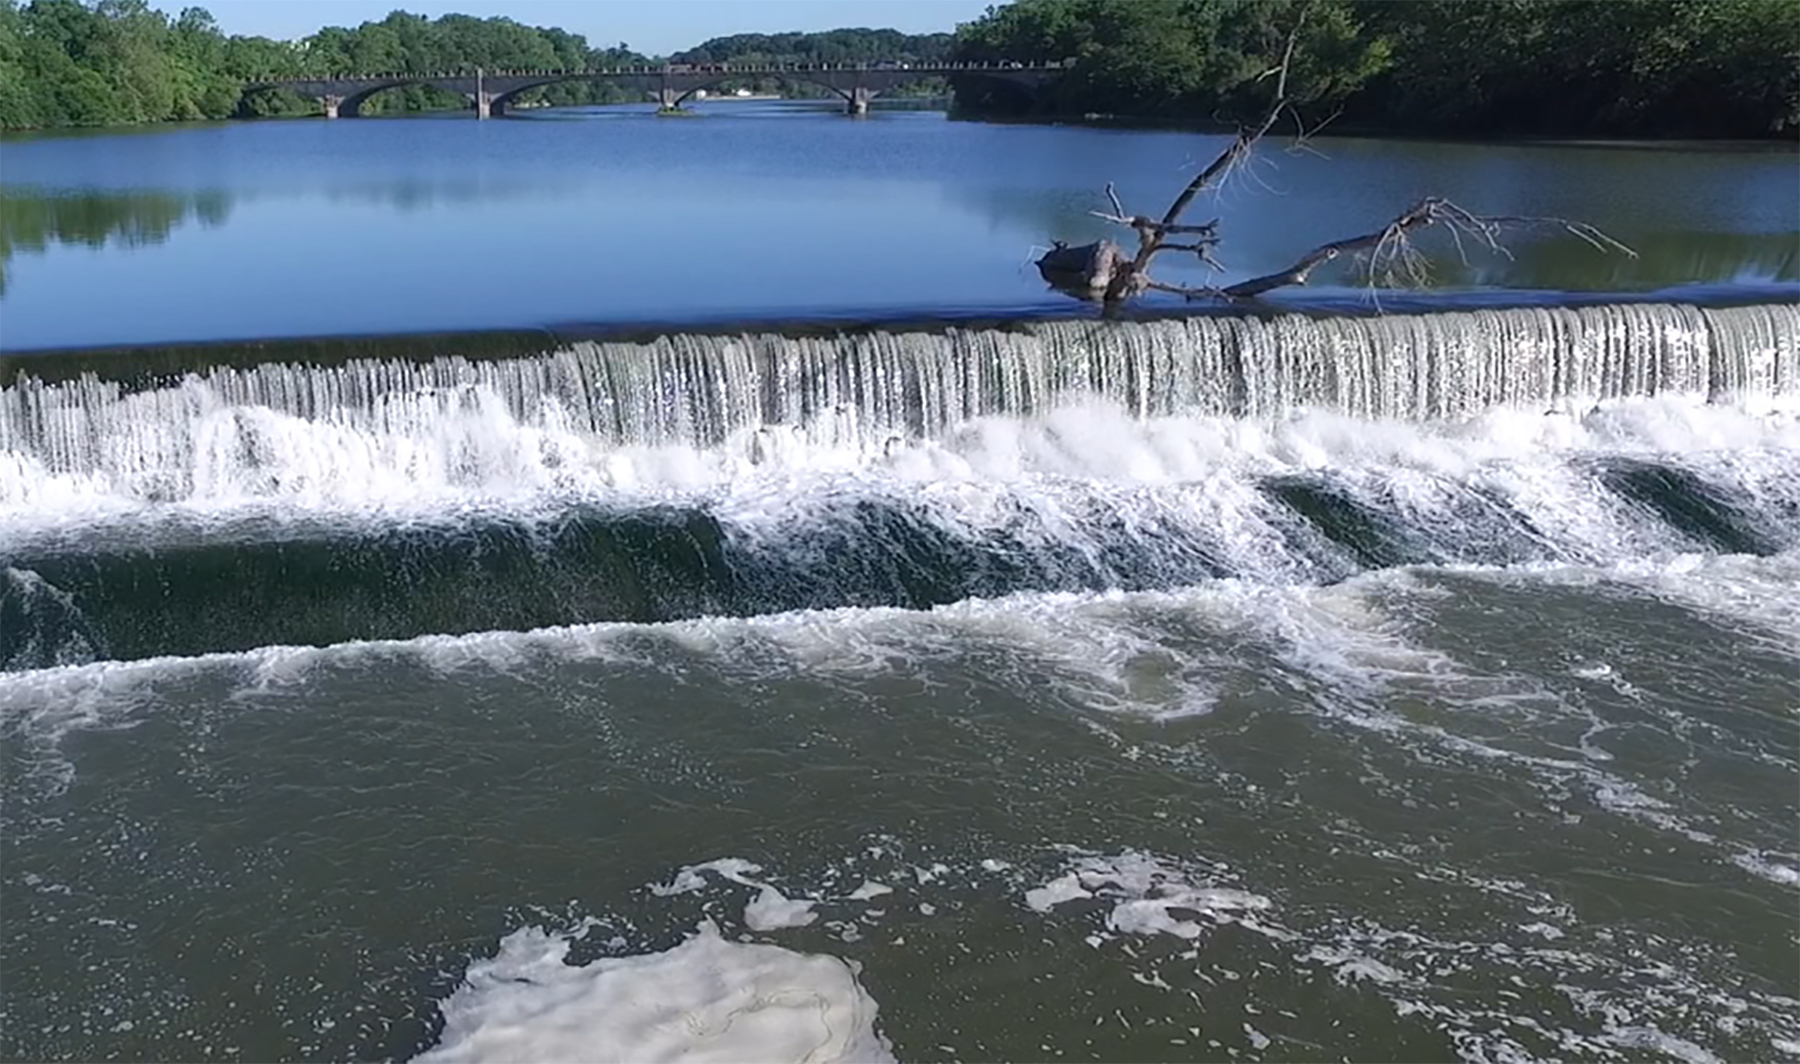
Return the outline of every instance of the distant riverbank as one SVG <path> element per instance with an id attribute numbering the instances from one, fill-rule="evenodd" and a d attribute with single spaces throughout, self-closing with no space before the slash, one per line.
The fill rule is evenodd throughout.
<path id="1" fill-rule="evenodd" d="M 1668 136 L 1624 135 L 1612 136 L 1425 132 L 1387 127 L 1375 123 L 1334 121 L 1306 131 L 1307 139 L 1323 137 L 1484 146 L 1540 146 L 1564 148 L 1637 148 L 1706 152 L 1757 151 L 1800 152 L 1800 127 L 1758 138 L 1720 136 L 1711 138 L 1672 133 Z M 995 114 L 975 112 L 952 103 L 948 113 L 954 121 L 1002 125 L 1068 126 L 1138 132 L 1184 132 L 1202 135 L 1231 136 L 1240 127 L 1215 121 L 1186 119 L 1180 116 L 1091 113 Z M 1279 128 L 1270 135 L 1278 144 L 1294 139 L 1291 127 L 1285 132 Z"/>

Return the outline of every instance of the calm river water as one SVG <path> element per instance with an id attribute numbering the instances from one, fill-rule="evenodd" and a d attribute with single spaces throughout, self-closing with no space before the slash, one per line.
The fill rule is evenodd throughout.
<path id="1" fill-rule="evenodd" d="M 1103 208 L 1109 180 L 1132 209 L 1156 214 L 1222 139 L 1189 134 L 949 122 L 940 112 L 893 110 L 856 122 L 814 104 L 702 103 L 699 120 L 660 120 L 640 107 L 545 112 L 486 124 L 460 118 L 270 122 L 5 141 L 0 347 L 12 349 L 230 338 L 656 321 L 1002 311 L 1064 306 L 1027 262 L 1054 238 L 1082 243 L 1107 232 L 1087 211 Z M 1315 154 L 1271 151 L 1201 215 L 1224 217 L 1226 282 L 1272 271 L 1318 243 L 1371 230 L 1425 194 L 1446 195 L 1481 213 L 1566 216 L 1596 224 L 1640 251 L 1639 259 L 1602 254 L 1573 239 L 1519 240 L 1514 260 L 1472 253 L 1467 267 L 1440 241 L 1441 283 L 1547 290 L 1640 291 L 1693 282 L 1799 281 L 1795 153 L 1476 146 L 1323 138 Z M 1202 272 L 1170 263 L 1168 276 L 1200 281 Z M 1343 269 L 1320 282 L 1356 282 Z"/>
<path id="2" fill-rule="evenodd" d="M 1131 204 L 1159 204 L 1216 142 L 1192 135 L 951 123 L 929 112 L 844 117 L 756 103 L 673 122 L 624 109 L 520 118 L 277 122 L 5 142 L 0 436 L 0 1057 L 10 1060 L 841 1061 L 1800 1060 L 1800 307 L 1796 303 L 1794 154 L 1320 142 L 1330 160 L 1276 153 L 1221 198 L 1232 276 L 1270 269 L 1310 242 L 1363 230 L 1430 191 L 1494 212 L 1579 216 L 1641 249 L 1635 260 L 1564 241 L 1456 266 L 1447 281 L 1484 287 L 1456 305 L 1139 320 L 997 320 L 1006 309 L 1062 307 L 1024 263 L 1034 243 L 1088 238 L 1108 179 Z M 990 318 L 802 330 L 765 324 L 625 333 L 19 354 L 70 345 L 714 318 L 911 317 L 964 309 Z"/>

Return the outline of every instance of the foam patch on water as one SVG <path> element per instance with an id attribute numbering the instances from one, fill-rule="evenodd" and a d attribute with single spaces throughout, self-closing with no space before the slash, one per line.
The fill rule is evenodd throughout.
<path id="1" fill-rule="evenodd" d="M 1316 943 L 1298 960 L 1320 966 L 1339 985 L 1357 985 L 1381 995 L 1398 1017 L 1423 1020 L 1447 1035 L 1461 1060 L 1472 1061 L 1587 1058 L 1640 1058 L 1647 1053 L 1695 1064 L 1728 1060 L 1697 1042 L 1760 1031 L 1777 1046 L 1796 1026 L 1796 1000 L 1759 992 L 1725 993 L 1705 974 L 1727 960 L 1698 951 L 1653 940 L 1645 944 L 1656 956 L 1618 946 L 1610 932 L 1592 950 L 1560 944 L 1439 938 L 1413 929 L 1393 929 L 1355 919 L 1306 933 Z M 1519 1011 L 1505 995 L 1484 999 L 1443 993 L 1445 986 L 1482 969 L 1516 987 L 1562 999 L 1558 1006 Z"/>
<path id="2" fill-rule="evenodd" d="M 1253 1051 L 1265 1050 L 1283 1035 L 1296 1014 L 1257 1007 L 1257 973 L 1224 964 L 1224 957 L 1271 957 L 1267 950 L 1209 952 L 1209 937 L 1230 924 L 1253 932 L 1303 984 L 1322 983 L 1384 1001 L 1398 1020 L 1443 1034 L 1461 1061 L 1480 1062 L 1661 1056 L 1694 1063 L 1733 1059 L 1708 1045 L 1754 1045 L 1758 1035 L 1778 1049 L 1800 1032 L 1800 1001 L 1719 981 L 1720 973 L 1733 971 L 1731 953 L 1723 947 L 1638 934 L 1629 928 L 1583 928 L 1573 910 L 1522 881 L 1483 878 L 1453 869 L 1414 865 L 1395 854 L 1397 875 L 1414 875 L 1479 893 L 1492 911 L 1477 938 L 1434 930 L 1470 909 L 1466 897 L 1452 902 L 1450 911 L 1396 929 L 1362 916 L 1358 898 L 1346 897 L 1325 908 L 1301 907 L 1219 881 L 1229 874 L 1216 862 L 1127 851 L 1106 854 L 1065 847 L 1061 866 L 1019 893 L 1026 908 L 1051 920 L 1077 923 L 1090 947 L 1108 950 L 1111 962 L 1129 965 L 1133 981 L 1177 995 L 1197 993 L 1195 987 L 1236 984 L 1227 996 L 1244 999 L 1245 1035 Z M 1506 913 L 1530 917 L 1507 925 Z"/>
<path id="3" fill-rule="evenodd" d="M 1071 860 L 1068 871 L 1045 884 L 1023 891 L 1023 902 L 1034 911 L 1046 914 L 1072 901 L 1097 899 L 1105 911 L 1104 928 L 1088 938 L 1095 945 L 1120 935 L 1167 935 L 1185 941 L 1201 939 L 1209 929 L 1231 923 L 1268 935 L 1284 937 L 1285 931 L 1255 915 L 1272 907 L 1268 897 L 1232 887 L 1194 883 L 1190 871 L 1154 855 L 1137 851 L 1127 851 L 1114 855 L 1085 854 Z"/>
<path id="4" fill-rule="evenodd" d="M 437 1046 L 413 1059 L 424 1064 L 477 1064 L 503 1061 L 582 1062 L 586 1061 L 781 1062 L 889 1062 L 895 1059 L 876 1029 L 877 1006 L 847 963 L 832 956 L 801 953 L 771 945 L 729 942 L 709 921 L 681 945 L 660 953 L 602 958 L 578 967 L 565 962 L 573 937 L 526 927 L 503 938 L 496 957 L 471 964 L 461 986 L 441 1006 L 445 1026 Z"/>
<path id="5" fill-rule="evenodd" d="M 722 858 L 700 864 L 682 867 L 668 884 L 650 884 L 648 888 L 654 896 L 665 897 L 704 890 L 708 884 L 704 874 L 711 871 L 728 881 L 757 889 L 757 894 L 744 908 L 743 921 L 750 930 L 760 932 L 811 925 L 819 916 L 814 910 L 815 901 L 789 898 L 770 883 L 752 877 L 763 871 L 762 866 L 740 858 Z"/>

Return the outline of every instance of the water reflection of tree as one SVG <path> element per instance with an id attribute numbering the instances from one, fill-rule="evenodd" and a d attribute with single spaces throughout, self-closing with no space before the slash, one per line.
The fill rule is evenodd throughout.
<path id="1" fill-rule="evenodd" d="M 53 244 L 101 248 L 111 244 L 132 248 L 164 243 L 175 229 L 193 219 L 208 228 L 223 224 L 230 212 L 230 195 L 218 190 L 189 193 L 151 192 L 86 192 L 67 194 L 45 194 L 8 190 L 0 193 L 0 296 L 5 292 L 9 259 L 17 252 L 41 253 Z"/>
<path id="2" fill-rule="evenodd" d="M 1686 284 L 1746 281 L 1800 282 L 1800 252 L 1791 233 L 1661 232 L 1634 236 L 1631 243 L 1638 257 L 1583 254 L 1585 249 L 1546 239 L 1514 245 L 1511 260 L 1490 255 L 1463 268 L 1459 263 L 1446 264 L 1444 283 L 1473 286 L 1524 287 L 1570 291 L 1644 291 Z"/>
<path id="3" fill-rule="evenodd" d="M 323 193 L 326 199 L 334 203 L 370 204 L 403 212 L 426 210 L 444 206 L 461 207 L 484 201 L 548 198 L 566 189 L 579 189 L 576 185 L 554 183 L 523 178 L 446 179 L 398 178 L 379 182 L 349 183 L 328 186 Z"/>

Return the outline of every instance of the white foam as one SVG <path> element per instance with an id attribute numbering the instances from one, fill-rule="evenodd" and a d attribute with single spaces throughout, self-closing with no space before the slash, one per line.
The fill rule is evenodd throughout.
<path id="1" fill-rule="evenodd" d="M 1024 891 L 1025 904 L 1036 912 L 1047 913 L 1071 901 L 1101 898 L 1105 903 L 1105 928 L 1113 934 L 1146 936 L 1163 934 L 1191 942 L 1204 936 L 1209 927 L 1233 922 L 1264 933 L 1282 934 L 1249 915 L 1270 908 L 1270 899 L 1238 888 L 1194 884 L 1189 871 L 1145 852 L 1125 851 L 1114 856 L 1084 855 L 1072 859 L 1070 870 L 1043 885 Z"/>
<path id="2" fill-rule="evenodd" d="M 1094 897 L 1082 884 L 1078 874 L 1070 872 L 1040 887 L 1029 889 L 1024 894 L 1024 900 L 1031 909 L 1041 913 L 1072 900 Z"/>
<path id="3" fill-rule="evenodd" d="M 1434 483 L 1471 483 L 1494 489 L 1543 521 L 1542 530 L 1604 531 L 1606 501 L 1565 465 L 1576 455 L 1775 454 L 1800 450 L 1800 399 L 1733 404 L 1680 394 L 1574 404 L 1584 415 L 1504 406 L 1472 416 L 1423 421 L 1361 418 L 1319 409 L 1251 419 L 1182 412 L 1147 417 L 1109 400 L 1080 395 L 1031 414 L 982 416 L 921 436 L 904 431 L 837 431 L 831 411 L 804 425 L 762 426 L 703 448 L 678 443 L 617 444 L 575 431 L 553 412 L 523 420 L 483 387 L 466 392 L 387 396 L 382 403 L 411 412 L 352 423 L 330 413 L 310 419 L 257 407 L 205 408 L 190 430 L 149 423 L 105 437 L 106 447 L 65 459 L 94 468 L 63 473 L 34 454 L 0 448 L 0 525 L 75 524 L 134 510 L 176 508 L 199 514 L 319 512 L 532 505 L 545 497 L 608 499 L 707 497 L 732 514 L 792 510 L 792 501 L 886 488 L 933 489 L 938 505 L 973 519 L 1020 494 L 1053 512 L 1071 504 L 1066 484 L 1178 490 L 1187 507 L 1204 506 L 1214 521 L 1257 534 L 1257 477 L 1323 470 L 1391 476 L 1401 504 L 1426 502 Z"/>
<path id="4" fill-rule="evenodd" d="M 1417 646 L 1384 604 L 1396 592 L 1417 594 L 1424 568 L 1372 572 L 1327 587 L 1273 586 L 1229 579 L 1171 592 L 1026 593 L 917 611 L 888 608 L 850 608 L 744 618 L 707 618 L 648 626 L 612 623 L 307 647 L 268 647 L 249 652 L 88 664 L 0 674 L 0 720 L 29 723 L 31 731 L 52 737 L 70 729 L 116 723 L 151 701 L 146 691 L 171 680 L 216 671 L 239 674 L 240 690 L 250 693 L 302 682 L 320 665 L 411 659 L 446 674 L 473 667 L 512 672 L 538 657 L 655 663 L 642 638 L 649 633 L 704 653 L 737 659 L 752 645 L 816 674 L 874 677 L 928 658 L 959 653 L 973 640 L 992 642 L 1058 668 L 1069 695 L 1092 709 L 1166 720 L 1189 714 L 1196 700 L 1209 698 L 1214 674 L 1238 667 L 1228 651 L 1205 641 L 1160 639 L 1146 619 L 1162 614 L 1202 622 L 1222 634 L 1256 637 L 1296 669 L 1335 692 L 1375 694 L 1392 684 L 1443 685 L 1465 703 L 1491 689 L 1502 693 L 1507 680 L 1472 673 L 1443 652 Z M 1641 560 L 1614 567 L 1452 568 L 1459 573 L 1507 582 L 1596 583 L 1609 579 L 1644 582 L 1677 601 L 1708 601 L 1720 616 L 1735 616 L 1740 603 L 1771 628 L 1800 597 L 1800 551 L 1771 558 L 1674 558 L 1662 569 Z M 1410 726 L 1389 714 L 1365 714 L 1359 722 L 1376 730 Z M 708 869 L 746 883 L 754 871 L 695 865 L 685 883 Z"/>
<path id="5" fill-rule="evenodd" d="M 726 857 L 680 868 L 669 884 L 649 884 L 648 889 L 653 896 L 665 897 L 702 891 L 708 884 L 704 873 L 711 872 L 730 882 L 757 889 L 757 893 L 746 905 L 743 916 L 746 926 L 753 931 L 761 932 L 811 925 L 818 917 L 814 911 L 815 901 L 789 898 L 770 883 L 753 877 L 763 872 L 762 866 L 741 858 Z"/>
<path id="6" fill-rule="evenodd" d="M 1375 959 L 1325 945 L 1319 944 L 1300 957 L 1301 961 L 1323 964 L 1334 969 L 1334 979 L 1341 985 L 1347 985 L 1354 981 L 1366 981 L 1385 984 L 1401 982 L 1404 978 L 1399 971 Z"/>
<path id="7" fill-rule="evenodd" d="M 647 887 L 653 895 L 663 897 L 700 891 L 708 885 L 704 872 L 713 872 L 730 881 L 745 885 L 756 886 L 763 885 L 749 877 L 762 871 L 762 866 L 741 858 L 726 857 L 680 868 L 669 884 L 651 884 Z"/>
<path id="8" fill-rule="evenodd" d="M 1800 887 L 1800 868 L 1770 859 L 1766 854 L 1759 852 L 1740 852 L 1732 856 L 1733 863 L 1754 875 L 1785 886 Z"/>
<path id="9" fill-rule="evenodd" d="M 708 922 L 693 937 L 666 952 L 599 959 L 580 967 L 565 963 L 572 938 L 526 927 L 503 938 L 497 956 L 471 964 L 462 985 L 441 1005 L 445 1025 L 438 1045 L 414 1059 L 423 1064 L 477 1064 L 490 1061 L 579 1062 L 600 1061 L 767 1062 L 888 1062 L 895 1058 L 875 1029 L 877 1006 L 845 962 L 830 956 L 799 953 L 770 945 L 729 942 Z"/>
<path id="10" fill-rule="evenodd" d="M 765 931 L 805 926 L 814 922 L 818 915 L 813 911 L 814 901 L 790 899 L 771 886 L 763 884 L 756 897 L 745 907 L 744 918 L 747 927 L 754 931 Z"/>

